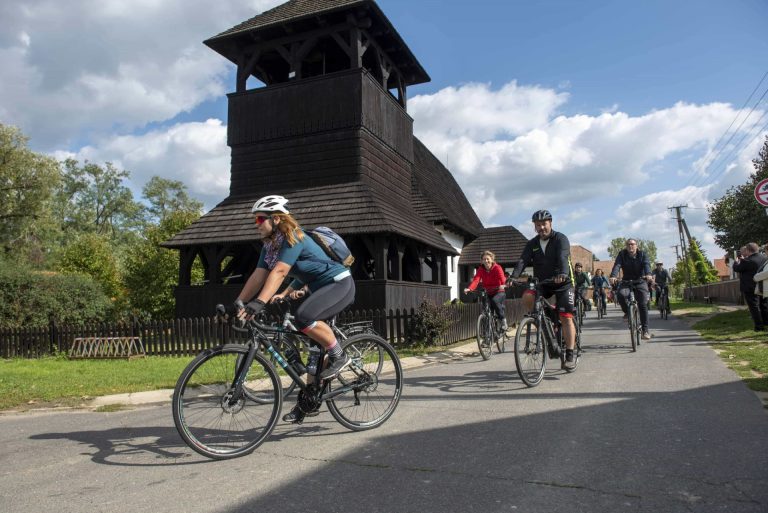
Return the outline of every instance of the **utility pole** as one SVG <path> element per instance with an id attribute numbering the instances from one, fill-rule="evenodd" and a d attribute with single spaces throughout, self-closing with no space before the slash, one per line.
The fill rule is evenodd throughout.
<path id="1" fill-rule="evenodd" d="M 669 211 L 675 209 L 680 241 L 680 245 L 682 252 L 683 265 L 686 281 L 686 288 L 688 292 L 689 299 L 690 299 L 691 279 L 687 263 L 688 261 L 688 253 L 686 243 L 686 233 L 690 239 L 687 227 L 682 217 L 681 210 L 683 208 L 687 208 L 687 205 L 678 205 L 680 206 L 669 207 Z"/>
<path id="2" fill-rule="evenodd" d="M 680 261 L 679 245 L 672 245 L 674 246 L 670 246 L 670 247 L 675 249 L 676 255 L 676 260 L 679 261 Z"/>

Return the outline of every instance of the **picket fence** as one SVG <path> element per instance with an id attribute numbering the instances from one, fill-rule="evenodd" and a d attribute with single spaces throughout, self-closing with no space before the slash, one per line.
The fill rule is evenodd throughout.
<path id="1" fill-rule="evenodd" d="M 231 329 L 229 325 L 219 322 L 214 317 L 143 322 L 98 323 L 78 325 L 64 325 L 52 322 L 45 326 L 16 329 L 0 328 L 0 358 L 34 358 L 59 353 L 67 353 L 76 338 L 89 337 L 139 337 L 147 355 L 174 356 L 193 356 L 205 349 L 225 343 L 243 341 L 243 335 Z M 375 330 L 396 347 L 409 342 L 416 310 L 385 310 L 350 311 L 341 313 L 336 321 L 340 324 L 359 321 L 371 321 Z M 452 305 L 443 310 L 450 322 L 448 328 L 435 344 L 446 345 L 475 337 L 479 304 L 472 303 Z M 510 324 L 515 323 L 524 315 L 520 299 L 506 300 L 505 309 Z"/>

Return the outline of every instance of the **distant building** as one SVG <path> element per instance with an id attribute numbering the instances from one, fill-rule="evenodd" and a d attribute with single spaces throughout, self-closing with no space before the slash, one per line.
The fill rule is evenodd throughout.
<path id="1" fill-rule="evenodd" d="M 593 262 L 594 254 L 589 250 L 580 245 L 575 244 L 571 244 L 571 259 L 573 264 L 577 263 L 581 263 L 584 271 L 593 274 Z"/>

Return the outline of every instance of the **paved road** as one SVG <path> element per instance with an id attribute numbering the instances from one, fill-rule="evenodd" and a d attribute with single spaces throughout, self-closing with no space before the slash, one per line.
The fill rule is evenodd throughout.
<path id="1" fill-rule="evenodd" d="M 208 461 L 185 447 L 175 432 L 168 405 L 111 413 L 77 412 L 0 415 L 0 511 L 17 513 L 60 512 L 281 512 L 285 511 L 350 512 L 666 512 L 768 512 L 768 414 L 757 399 L 681 321 L 652 319 L 656 338 L 633 355 L 627 347 L 628 336 L 616 311 L 606 320 L 587 319 L 585 338 L 586 353 L 575 375 L 552 370 L 540 386 L 529 390 L 517 378 L 511 352 L 482 363 L 478 356 L 408 371 L 406 392 L 395 415 L 380 429 L 355 434 L 342 429 L 326 412 L 298 427 L 281 425 L 271 439 L 250 456 L 223 462 Z"/>

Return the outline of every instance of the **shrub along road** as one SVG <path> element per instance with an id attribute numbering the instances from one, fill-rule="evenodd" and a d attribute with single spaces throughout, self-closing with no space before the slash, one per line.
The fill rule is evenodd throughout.
<path id="1" fill-rule="evenodd" d="M 168 404 L 116 412 L 26 413 L 0 416 L 0 473 L 0 510 L 29 513 L 50 509 L 60 512 L 200 512 L 293 511 L 438 512 L 711 511 L 764 512 L 768 507 L 768 417 L 759 400 L 698 336 L 679 320 L 662 321 L 652 312 L 653 341 L 631 354 L 628 334 L 616 309 L 599 322 L 590 311 L 585 333 L 585 354 L 575 374 L 552 369 L 539 387 L 528 390 L 516 376 L 513 354 L 496 355 L 486 363 L 476 355 L 407 371 L 405 394 L 395 415 L 379 429 L 358 434 L 344 430 L 326 411 L 299 426 L 281 424 L 269 440 L 250 456 L 223 462 L 209 462 L 184 446 L 174 429 Z"/>

